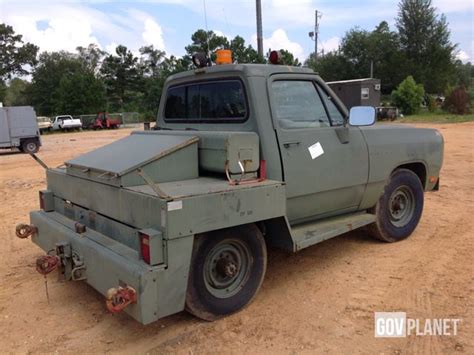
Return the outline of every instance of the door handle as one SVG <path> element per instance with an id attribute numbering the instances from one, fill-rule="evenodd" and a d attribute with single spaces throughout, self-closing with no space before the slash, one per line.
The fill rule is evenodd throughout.
<path id="1" fill-rule="evenodd" d="M 292 142 L 284 142 L 283 145 L 285 148 L 290 148 L 292 146 L 297 146 L 302 142 L 298 141 L 294 141 Z"/>

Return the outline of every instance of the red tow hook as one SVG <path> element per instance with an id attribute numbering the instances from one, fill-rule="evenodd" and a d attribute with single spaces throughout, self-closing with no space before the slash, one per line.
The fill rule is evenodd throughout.
<path id="1" fill-rule="evenodd" d="M 36 270 L 41 274 L 45 276 L 57 268 L 59 264 L 59 259 L 57 256 L 53 255 L 43 255 L 45 256 L 41 256 L 36 259 Z"/>
<path id="2" fill-rule="evenodd" d="M 129 286 L 123 287 L 119 286 L 121 287 L 116 288 L 112 288 L 107 291 L 107 295 L 106 304 L 108 310 L 112 313 L 116 313 L 120 312 L 124 309 L 130 304 L 137 302 L 137 295 L 136 290 Z"/>
<path id="3" fill-rule="evenodd" d="M 58 268 L 60 261 L 59 257 L 55 255 L 45 255 L 38 257 L 36 260 L 36 270 L 41 274 L 44 276 L 45 288 L 46 295 L 48 304 L 50 303 L 47 280 L 47 274 L 51 273 L 54 270 Z"/>
<path id="4" fill-rule="evenodd" d="M 24 239 L 29 237 L 36 233 L 37 233 L 38 230 L 36 226 L 25 224 L 18 224 L 16 227 L 16 236 L 21 239 Z"/>

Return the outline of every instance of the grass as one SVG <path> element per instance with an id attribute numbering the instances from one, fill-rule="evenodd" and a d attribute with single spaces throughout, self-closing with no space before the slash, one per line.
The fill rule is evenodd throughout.
<path id="1" fill-rule="evenodd" d="M 424 111 L 418 114 L 402 117 L 397 119 L 396 122 L 407 123 L 455 123 L 470 122 L 474 122 L 474 113 L 463 115 L 458 115 L 440 111 L 432 112 Z"/>

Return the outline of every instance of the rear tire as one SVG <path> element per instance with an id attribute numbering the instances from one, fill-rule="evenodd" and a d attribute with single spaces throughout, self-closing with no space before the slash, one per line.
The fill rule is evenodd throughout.
<path id="1" fill-rule="evenodd" d="M 28 139 L 24 141 L 23 141 L 21 145 L 21 151 L 25 153 L 34 153 L 38 152 L 39 148 L 39 145 L 37 140 L 35 139 Z"/>
<path id="2" fill-rule="evenodd" d="M 215 320 L 238 311 L 250 303 L 260 288 L 266 271 L 267 259 L 267 253 L 264 239 L 260 231 L 254 224 L 225 229 L 196 236 L 194 244 L 186 298 L 186 310 L 197 317 L 209 321 Z"/>
<path id="3" fill-rule="evenodd" d="M 392 174 L 385 188 L 383 193 L 374 209 L 377 221 L 368 227 L 369 233 L 376 238 L 386 242 L 396 242 L 405 239 L 410 236 L 417 226 L 422 214 L 424 202 L 424 194 L 423 187 L 420 180 L 416 174 L 409 170 L 405 169 L 399 169 Z"/>

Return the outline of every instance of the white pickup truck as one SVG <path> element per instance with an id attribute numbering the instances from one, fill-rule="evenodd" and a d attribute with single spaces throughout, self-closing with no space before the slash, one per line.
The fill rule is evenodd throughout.
<path id="1" fill-rule="evenodd" d="M 53 125 L 53 130 L 66 130 L 81 129 L 82 125 L 82 123 L 80 119 L 74 119 L 72 116 L 68 115 L 60 115 L 62 116 L 57 116 L 54 118 Z"/>

